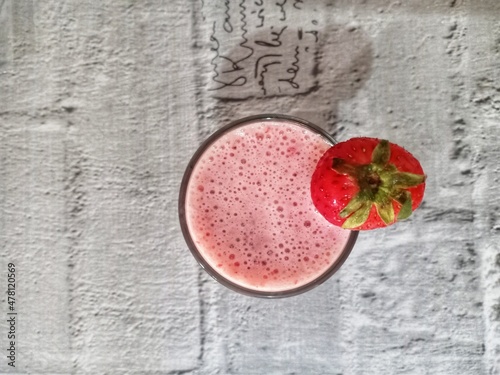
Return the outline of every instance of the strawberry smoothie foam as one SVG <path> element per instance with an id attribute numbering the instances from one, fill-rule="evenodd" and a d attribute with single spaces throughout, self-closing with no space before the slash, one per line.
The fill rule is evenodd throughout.
<path id="1" fill-rule="evenodd" d="M 230 128 L 207 146 L 195 162 L 187 183 L 184 201 L 185 219 L 189 240 L 196 249 L 198 258 L 212 269 L 212 275 L 220 281 L 221 277 L 240 288 L 265 293 L 283 292 L 296 289 L 313 282 L 330 271 L 344 254 L 349 252 L 354 242 L 353 232 L 332 225 L 314 208 L 310 192 L 311 177 L 318 161 L 331 144 L 330 140 L 316 130 L 290 119 L 268 118 L 258 118 Z"/>

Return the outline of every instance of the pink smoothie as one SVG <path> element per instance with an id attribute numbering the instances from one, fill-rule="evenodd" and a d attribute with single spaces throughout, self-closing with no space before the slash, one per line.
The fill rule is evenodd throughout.
<path id="1" fill-rule="evenodd" d="M 331 225 L 315 208 L 310 197 L 311 176 L 320 157 L 331 145 L 327 139 L 296 123 L 276 120 L 260 121 L 236 128 L 222 136 L 205 151 L 193 170 L 186 192 L 186 219 L 191 237 L 202 257 L 221 275 L 232 282 L 248 289 L 271 292 L 285 291 L 305 285 L 325 273 L 339 257 L 347 242 L 351 232 Z"/>

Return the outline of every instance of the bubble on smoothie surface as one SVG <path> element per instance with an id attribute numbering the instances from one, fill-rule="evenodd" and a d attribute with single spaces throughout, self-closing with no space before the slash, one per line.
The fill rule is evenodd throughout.
<path id="1" fill-rule="evenodd" d="M 349 232 L 331 225 L 316 211 L 310 197 L 309 189 L 311 177 L 318 160 L 330 146 L 323 138 L 300 126 L 277 122 L 263 122 L 244 126 L 226 134 L 207 149 L 195 167 L 188 187 L 186 213 L 191 235 L 202 255 L 211 266 L 231 281 L 248 288 L 275 291 L 288 289 L 305 284 L 326 271 L 337 258 L 347 239 Z"/>

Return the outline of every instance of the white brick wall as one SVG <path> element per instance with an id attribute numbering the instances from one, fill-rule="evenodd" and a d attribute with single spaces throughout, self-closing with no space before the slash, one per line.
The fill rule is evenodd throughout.
<path id="1" fill-rule="evenodd" d="M 17 372 L 37 374 L 360 374 L 500 374 L 500 279 L 498 178 L 500 106 L 500 3 L 496 1 L 289 1 L 281 7 L 268 1 L 260 9 L 257 1 L 230 2 L 216 1 L 51 1 L 41 2 L 0 0 L 0 276 L 0 289 L 6 289 L 6 264 L 16 262 L 18 279 Z M 342 140 L 357 135 L 385 137 L 410 149 L 421 161 L 428 176 L 425 202 L 410 220 L 388 229 L 362 234 L 348 261 L 332 279 L 309 293 L 284 300 L 262 300 L 238 295 L 218 285 L 198 267 L 183 241 L 177 218 L 177 197 L 181 177 L 189 157 L 206 136 L 232 118 L 267 112 L 291 114 L 316 122 Z M 286 26 L 280 53 L 292 57 L 295 46 L 314 52 L 297 78 L 302 94 L 294 95 L 293 87 L 272 83 L 273 73 L 267 79 L 268 96 L 256 81 L 243 93 L 236 88 L 213 90 L 214 36 L 221 50 L 236 61 L 246 50 L 240 46 L 244 26 L 249 46 Z M 7 300 L 0 299 L 0 348 L 7 349 Z M 212 28 L 224 21 L 231 16 L 232 33 Z M 4 355 L 0 356 L 0 372 L 13 374 Z M 251 63 L 241 72 L 248 81 L 254 79 Z M 266 24 L 257 28 L 259 8 Z"/>

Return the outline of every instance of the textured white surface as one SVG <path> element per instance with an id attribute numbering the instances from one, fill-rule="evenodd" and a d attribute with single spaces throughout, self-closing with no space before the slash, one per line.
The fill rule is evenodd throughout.
<path id="1" fill-rule="evenodd" d="M 323 1 L 224 1 L 0 1 L 0 290 L 7 289 L 7 262 L 17 266 L 17 353 L 15 370 L 7 366 L 6 355 L 0 356 L 0 372 L 40 374 L 345 374 L 500 374 L 500 202 L 498 195 L 500 144 L 500 4 L 497 0 Z M 411 219 L 390 229 L 361 234 L 350 258 L 336 276 L 308 294 L 281 300 L 262 300 L 238 295 L 215 283 L 198 267 L 184 243 L 177 220 L 177 192 L 187 161 L 205 136 L 235 117 L 268 112 L 295 115 L 319 124 L 341 140 L 357 135 L 385 137 L 410 149 L 421 161 L 429 179 L 424 203 Z M 241 69 L 230 72 L 245 86 L 218 87 L 213 78 L 217 54 Z M 0 302 L 0 349 L 7 349 L 7 303 L 5 293 Z M 266 48 L 279 48 L 263 76 L 256 60 L 270 51 Z M 282 44 L 274 47 L 256 41 L 274 42 L 283 29 Z M 305 60 L 293 65 L 297 46 Z M 245 59 L 249 44 L 255 47 L 252 58 Z"/>

